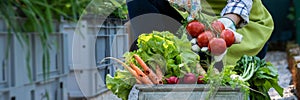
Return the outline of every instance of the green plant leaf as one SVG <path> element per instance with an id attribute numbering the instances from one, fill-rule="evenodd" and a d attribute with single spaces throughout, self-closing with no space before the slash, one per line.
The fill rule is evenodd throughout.
<path id="1" fill-rule="evenodd" d="M 113 93 L 123 100 L 127 100 L 128 98 L 129 93 L 133 86 L 136 82 L 135 78 L 127 71 L 123 70 L 118 70 L 115 72 L 115 76 L 113 77 L 109 74 L 107 74 L 106 79 L 106 85 L 108 89 L 112 91 L 112 93 Z"/>

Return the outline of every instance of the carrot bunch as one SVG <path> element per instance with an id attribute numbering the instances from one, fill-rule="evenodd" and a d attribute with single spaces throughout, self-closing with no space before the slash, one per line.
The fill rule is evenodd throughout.
<path id="1" fill-rule="evenodd" d="M 163 75 L 161 70 L 159 66 L 156 66 L 156 73 L 153 73 L 155 72 L 148 67 L 148 65 L 137 55 L 135 54 L 133 55 L 135 59 L 141 67 L 142 67 L 143 71 L 137 67 L 134 63 L 131 62 L 130 65 L 130 67 L 126 66 L 123 66 L 136 78 L 137 84 L 163 84 L 162 79 Z"/>

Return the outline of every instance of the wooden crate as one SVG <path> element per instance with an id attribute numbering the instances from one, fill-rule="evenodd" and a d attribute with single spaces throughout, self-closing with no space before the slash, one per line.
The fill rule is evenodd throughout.
<path id="1" fill-rule="evenodd" d="M 296 84 L 295 87 L 296 85 L 296 94 L 299 100 L 300 98 L 300 63 L 299 61 L 296 65 L 297 71 L 296 72 L 296 76 L 295 74 L 296 78 L 294 79 L 293 79 Z"/>
<path id="2" fill-rule="evenodd" d="M 288 43 L 286 52 L 287 52 L 288 67 L 292 75 L 292 84 L 296 87 L 296 91 L 298 99 L 299 99 L 300 95 L 300 46 L 297 44 L 292 43 Z"/>
<path id="3" fill-rule="evenodd" d="M 292 67 L 296 66 L 295 65 L 294 56 L 300 55 L 300 48 L 298 44 L 292 43 L 288 43 L 287 46 L 286 50 L 287 54 L 287 58 L 288 64 L 289 69 L 292 70 Z"/>

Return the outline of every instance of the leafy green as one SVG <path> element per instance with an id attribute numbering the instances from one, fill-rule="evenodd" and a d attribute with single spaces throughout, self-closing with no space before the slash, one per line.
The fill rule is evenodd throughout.
<path id="1" fill-rule="evenodd" d="M 283 96 L 283 88 L 279 86 L 278 81 L 278 73 L 275 67 L 269 62 L 267 62 L 263 67 L 259 68 L 255 74 L 249 81 L 249 84 L 250 82 L 252 88 L 257 89 L 257 90 L 266 94 L 268 94 L 268 92 L 270 88 L 273 88 L 280 94 L 278 95 Z M 271 96 L 267 95 L 266 96 L 253 92 L 250 93 L 251 98 L 255 99 L 262 100 L 270 99 L 270 97 Z M 262 61 L 264 61 L 263 59 Z"/>
<path id="2" fill-rule="evenodd" d="M 283 88 L 281 88 L 278 84 L 278 73 L 276 68 L 269 62 L 267 62 L 264 60 L 254 56 L 250 56 L 244 55 L 238 62 L 237 60 L 237 65 L 235 66 L 234 71 L 236 71 L 238 75 L 242 75 L 242 76 L 242 80 L 246 81 L 250 84 L 250 88 L 258 91 L 259 92 L 253 91 L 250 92 L 250 97 L 251 99 L 260 100 L 265 100 L 270 99 L 270 95 L 269 97 L 268 92 L 270 88 L 274 88 L 282 97 L 283 93 Z M 248 66 L 250 65 L 254 65 L 254 66 Z M 250 67 L 252 68 L 250 69 L 249 67 Z M 244 76 L 245 74 L 245 77 L 243 77 Z"/>
<path id="3" fill-rule="evenodd" d="M 112 91 L 112 93 L 113 93 L 123 100 L 128 100 L 128 96 L 130 92 L 130 91 L 135 83 L 136 81 L 135 79 L 128 71 L 124 70 L 117 70 L 114 77 L 112 77 L 109 73 L 106 77 L 106 85 L 108 89 Z"/>
<path id="4" fill-rule="evenodd" d="M 141 58 L 147 63 L 152 60 L 153 60 L 154 55 L 158 54 L 162 56 L 166 63 L 166 72 L 165 76 L 167 77 L 172 76 L 182 77 L 183 76 L 182 72 L 188 72 L 197 73 L 193 70 L 198 62 L 199 62 L 200 57 L 195 53 L 191 50 L 191 44 L 187 38 L 187 35 L 185 34 L 182 35 L 181 38 L 176 37 L 175 35 L 167 31 L 160 32 L 156 31 L 151 32 L 153 33 L 147 34 L 143 34 L 139 36 L 138 41 L 138 45 L 139 49 L 133 53 L 140 55 Z"/>
<path id="5" fill-rule="evenodd" d="M 235 88 L 240 88 L 243 93 L 244 91 L 244 98 L 245 100 L 249 98 L 248 97 L 250 92 L 250 84 L 248 82 L 240 80 L 238 77 L 233 78 L 235 77 L 232 76 L 239 76 L 236 71 L 234 71 L 235 66 L 231 65 L 225 65 L 223 68 L 222 72 L 218 73 L 217 73 L 213 70 L 214 64 L 214 62 L 212 62 L 212 63 L 209 67 L 207 73 L 205 77 L 205 81 L 208 82 L 209 86 L 209 90 L 206 99 L 208 99 L 214 96 L 217 92 L 219 87 L 222 86 L 230 86 L 234 89 Z"/>
<path id="6" fill-rule="evenodd" d="M 248 99 L 248 96 L 250 96 L 250 99 L 257 100 L 267 100 L 271 98 L 268 94 L 268 92 L 270 88 L 274 88 L 282 97 L 283 93 L 283 89 L 278 85 L 278 74 L 277 70 L 271 63 L 257 57 L 244 55 L 241 58 L 237 63 L 236 66 L 234 66 L 228 65 L 224 66 L 222 73 L 221 71 L 221 76 L 219 75 L 209 76 L 210 79 L 214 77 L 222 77 L 222 85 L 229 85 L 233 88 L 237 87 L 237 86 L 241 88 L 241 89 L 245 94 L 245 98 L 243 99 Z"/>
<path id="7" fill-rule="evenodd" d="M 205 81 L 209 84 L 209 88 L 208 95 L 207 94 L 206 98 L 208 100 L 216 94 L 219 88 L 222 84 L 222 74 L 220 73 L 215 72 L 214 70 L 214 66 L 215 62 L 213 62 L 209 67 L 207 71 L 207 73 L 205 77 L 206 78 Z"/>
<path id="8" fill-rule="evenodd" d="M 244 100 L 245 99 L 247 99 L 249 95 L 246 94 L 249 94 L 250 90 L 249 92 L 250 88 L 249 89 L 250 84 L 248 82 L 240 80 L 240 79 L 237 78 L 239 77 L 233 78 L 234 75 L 237 75 L 237 72 L 233 70 L 236 67 L 232 65 L 227 65 L 225 66 L 224 67 L 221 73 L 222 74 L 221 78 L 222 76 L 222 85 L 225 86 L 229 84 L 232 88 L 235 88 L 240 87 L 241 89 L 245 94 Z"/>

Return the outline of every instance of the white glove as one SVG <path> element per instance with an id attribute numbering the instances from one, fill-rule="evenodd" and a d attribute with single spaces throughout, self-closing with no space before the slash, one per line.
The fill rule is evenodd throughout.
<path id="1" fill-rule="evenodd" d="M 229 28 L 235 31 L 236 31 L 236 28 L 234 23 L 231 19 L 224 17 L 220 18 L 219 17 L 218 21 L 222 22 L 225 27 L 225 28 Z"/>
<path id="2" fill-rule="evenodd" d="M 225 29 L 229 29 L 230 30 L 234 33 L 235 39 L 235 43 L 240 43 L 242 40 L 243 36 L 239 33 L 236 32 L 236 28 L 234 23 L 231 19 L 224 17 L 221 18 L 217 20 L 221 22 L 222 22 L 225 27 Z"/>
<path id="3" fill-rule="evenodd" d="M 215 61 L 217 62 L 221 61 L 226 54 L 227 52 L 227 48 L 226 51 L 222 54 L 218 56 L 213 56 Z"/>
<path id="4" fill-rule="evenodd" d="M 231 19 L 227 18 L 221 18 L 217 20 L 220 21 L 225 27 L 225 29 L 228 29 L 234 33 L 235 41 L 234 43 L 237 44 L 241 42 L 243 37 L 242 35 L 236 32 L 236 28 L 234 23 Z M 227 52 L 227 48 L 226 51 L 222 54 L 218 56 L 214 56 L 214 60 L 217 62 L 221 61 L 226 54 Z"/>

